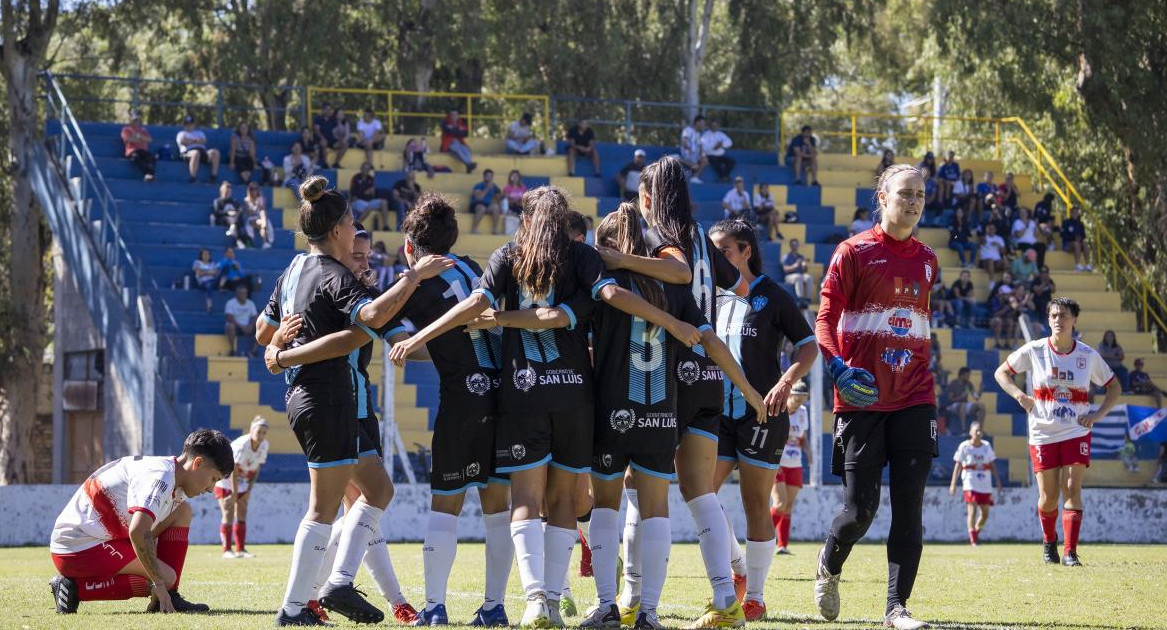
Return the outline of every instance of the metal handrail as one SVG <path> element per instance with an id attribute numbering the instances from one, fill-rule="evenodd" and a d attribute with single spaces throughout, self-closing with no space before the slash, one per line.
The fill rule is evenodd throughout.
<path id="1" fill-rule="evenodd" d="M 623 117 L 619 119 L 602 118 L 594 115 L 587 118 L 593 126 L 622 128 L 624 133 L 622 139 L 626 143 L 635 143 L 635 130 L 639 128 L 660 129 L 674 129 L 679 133 L 685 124 L 685 115 L 673 122 L 661 122 L 649 120 L 636 120 L 633 115 L 634 108 L 659 108 L 677 110 L 685 112 L 695 109 L 699 114 L 708 117 L 714 112 L 729 112 L 757 114 L 776 120 L 774 125 L 768 125 L 764 128 L 729 126 L 721 128 L 727 133 L 770 136 L 774 138 L 774 148 L 778 147 L 779 132 L 777 123 L 779 111 L 774 108 L 736 105 L 725 105 L 704 103 L 693 106 L 684 103 L 627 99 L 595 98 L 556 94 L 551 96 L 552 127 L 557 129 L 558 119 L 558 105 L 565 103 L 576 103 L 588 105 L 605 105 L 617 107 L 623 112 Z"/>

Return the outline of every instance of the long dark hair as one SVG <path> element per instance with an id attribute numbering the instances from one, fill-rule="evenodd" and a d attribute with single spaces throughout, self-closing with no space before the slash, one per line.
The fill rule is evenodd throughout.
<path id="1" fill-rule="evenodd" d="M 637 208 L 632 203 L 622 202 L 617 209 L 604 217 L 596 228 L 596 244 L 615 249 L 625 254 L 644 256 L 648 255 Z M 629 275 L 643 299 L 658 309 L 665 310 L 667 306 L 662 286 L 657 281 L 636 273 L 630 273 Z"/>
<path id="2" fill-rule="evenodd" d="M 751 254 L 748 261 L 748 266 L 752 274 L 759 276 L 763 274 L 761 255 L 756 234 L 752 226 L 747 222 L 740 219 L 727 219 L 718 222 L 710 228 L 709 234 L 724 233 L 728 235 L 736 241 L 740 247 L 744 245 L 749 245 L 751 249 Z"/>
<path id="3" fill-rule="evenodd" d="M 645 167 L 641 174 L 640 185 L 645 187 L 651 199 L 652 222 L 664 243 L 679 245 L 688 257 L 692 256 L 694 235 L 696 224 L 693 214 L 693 206 L 688 187 L 688 179 L 685 168 L 680 158 L 675 155 L 668 155 Z"/>
<path id="4" fill-rule="evenodd" d="M 528 191 L 523 195 L 523 220 L 514 238 L 515 246 L 512 251 L 513 273 L 518 284 L 535 300 L 542 299 L 550 295 L 556 282 L 566 269 L 571 241 L 566 230 L 571 211 L 567 197 L 562 189 L 552 186 L 541 186 Z"/>

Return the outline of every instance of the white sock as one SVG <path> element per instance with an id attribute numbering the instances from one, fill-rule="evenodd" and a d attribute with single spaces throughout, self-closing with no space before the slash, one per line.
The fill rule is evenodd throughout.
<path id="1" fill-rule="evenodd" d="M 511 538 L 510 521 L 510 510 L 492 514 L 483 514 L 485 529 L 485 547 L 486 571 L 484 609 L 490 610 L 503 603 L 511 569 L 514 559 L 514 545 Z"/>
<path id="2" fill-rule="evenodd" d="M 362 560 L 368 548 L 369 541 L 379 536 L 374 534 L 379 531 L 379 523 L 384 514 L 384 510 L 358 500 L 346 514 L 336 560 L 328 584 L 336 586 L 342 586 L 354 582 Z"/>
<path id="3" fill-rule="evenodd" d="M 391 605 L 396 606 L 408 603 L 403 594 L 390 557 L 387 544 L 381 532 L 380 523 L 378 523 L 378 528 L 373 538 L 369 541 L 363 564 L 370 574 L 381 593 Z"/>
<path id="4" fill-rule="evenodd" d="M 716 608 L 723 609 L 728 607 L 736 600 L 729 554 L 729 533 L 724 515 L 715 493 L 709 493 L 692 499 L 687 504 L 695 523 L 698 534 L 698 540 L 707 575 L 713 588 L 714 604 Z"/>
<path id="5" fill-rule="evenodd" d="M 544 535 L 542 521 L 537 518 L 510 523 L 510 530 L 521 581 L 528 600 L 545 593 L 544 574 Z"/>
<path id="6" fill-rule="evenodd" d="M 747 590 L 745 599 L 764 603 L 763 593 L 770 566 L 775 553 L 776 543 L 775 538 L 765 541 L 746 540 L 747 574 Z"/>
<path id="7" fill-rule="evenodd" d="M 615 603 L 617 591 L 616 571 L 619 548 L 619 511 L 607 508 L 595 508 L 592 512 L 592 528 L 590 542 L 592 554 L 593 571 L 599 603 L 602 608 Z"/>
<path id="8" fill-rule="evenodd" d="M 565 579 L 561 591 L 561 599 L 567 598 L 570 599 L 574 599 L 571 590 L 569 581 L 567 576 L 565 574 Z"/>
<path id="9" fill-rule="evenodd" d="M 548 525 L 545 528 L 545 546 L 544 573 L 546 582 L 545 587 L 548 601 L 558 601 L 561 597 L 562 591 L 573 550 L 576 542 L 577 534 L 575 530 Z"/>
<path id="10" fill-rule="evenodd" d="M 436 606 L 445 604 L 448 582 L 456 555 L 457 537 L 457 516 L 431 510 L 423 544 L 423 557 L 426 609 L 433 610 Z"/>
<path id="11" fill-rule="evenodd" d="M 733 523 L 723 506 L 723 517 L 726 523 L 729 536 L 728 545 L 732 570 L 735 575 L 745 575 L 747 571 L 745 555 L 742 547 L 734 532 Z"/>
<path id="12" fill-rule="evenodd" d="M 283 611 L 289 615 L 298 615 L 313 596 L 312 585 L 326 551 L 332 528 L 331 524 L 315 522 L 305 519 L 301 522 L 296 534 L 288 583 L 283 604 Z"/>
<path id="13" fill-rule="evenodd" d="M 671 523 L 669 517 L 657 517 L 643 520 L 641 524 L 642 536 L 640 553 L 643 577 L 642 584 L 641 606 L 640 611 L 644 613 L 655 614 L 667 575 L 667 567 L 671 542 Z"/>
<path id="14" fill-rule="evenodd" d="M 630 607 L 641 598 L 641 578 L 639 540 L 639 534 L 640 517 L 638 505 L 638 492 L 634 489 L 625 489 L 628 500 L 623 533 L 624 569 L 624 587 L 621 593 L 620 606 Z"/>
<path id="15" fill-rule="evenodd" d="M 343 516 L 333 523 L 327 548 L 314 582 L 312 592 L 314 599 L 318 599 L 319 592 L 330 576 L 339 545 L 339 541 L 343 528 Z"/>

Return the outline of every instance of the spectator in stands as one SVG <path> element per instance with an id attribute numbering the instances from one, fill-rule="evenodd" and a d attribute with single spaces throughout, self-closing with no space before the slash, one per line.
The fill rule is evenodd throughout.
<path id="1" fill-rule="evenodd" d="M 1004 240 L 1006 236 L 1011 236 L 1012 222 L 1006 213 L 1008 209 L 996 203 L 994 196 L 991 195 L 986 198 L 986 202 L 992 200 L 988 207 L 989 211 L 984 217 L 982 226 L 986 229 L 989 224 L 993 224 L 996 228 L 996 232 Z M 1003 253 L 1010 253 L 1011 251 L 1007 239 Z"/>
<path id="2" fill-rule="evenodd" d="M 320 113 L 313 118 L 313 125 L 312 132 L 319 147 L 321 168 L 328 168 L 327 149 L 334 148 L 335 141 L 334 130 L 337 125 L 337 118 L 330 103 L 324 101 Z M 332 168 L 340 168 L 335 163 Z"/>
<path id="3" fill-rule="evenodd" d="M 708 131 L 701 136 L 701 144 L 703 154 L 717 175 L 718 181 L 723 182 L 730 181 L 730 175 L 735 165 L 735 160 L 726 154 L 726 150 L 733 146 L 732 140 L 723 132 L 719 128 L 718 120 L 712 120 Z"/>
<path id="4" fill-rule="evenodd" d="M 967 431 L 969 415 L 972 414 L 972 421 L 983 422 L 986 412 L 984 404 L 979 401 L 983 388 L 971 381 L 971 370 L 968 366 L 959 368 L 957 379 L 950 382 L 945 389 L 946 409 L 951 414 L 955 414 L 957 422 L 948 424 L 948 435 L 959 435 Z"/>
<path id="5" fill-rule="evenodd" d="M 461 118 L 458 109 L 452 109 L 441 123 L 442 137 L 440 151 L 452 154 L 466 166 L 466 172 L 471 173 L 477 167 L 477 163 L 473 161 L 472 154 L 466 139 L 469 134 L 468 126 L 465 120 Z"/>
<path id="6" fill-rule="evenodd" d="M 795 180 L 793 185 L 803 185 L 806 181 L 810 181 L 811 185 L 818 186 L 817 177 L 817 139 L 812 135 L 812 126 L 806 125 L 801 128 L 801 133 L 793 138 L 788 144 L 785 156 L 785 165 L 791 168 Z"/>
<path id="7" fill-rule="evenodd" d="M 1073 252 L 1076 271 L 1093 271 L 1094 267 L 1089 262 L 1089 250 L 1085 232 L 1085 227 L 1080 218 L 1080 208 L 1074 205 L 1070 210 L 1070 217 L 1063 222 L 1061 231 L 1063 250 Z"/>
<path id="8" fill-rule="evenodd" d="M 853 214 L 853 219 L 849 227 L 849 235 L 853 236 L 871 229 L 875 225 L 871 218 L 871 212 L 868 208 L 858 207 Z"/>
<path id="9" fill-rule="evenodd" d="M 924 216 L 919 224 L 924 227 L 937 225 L 937 221 L 941 218 L 944 208 L 940 200 L 939 193 L 939 186 L 934 175 L 934 171 L 922 166 L 920 170 L 924 178 L 925 191 Z"/>
<path id="10" fill-rule="evenodd" d="M 235 248 L 227 247 L 224 251 L 224 258 L 218 262 L 219 272 L 219 289 L 233 291 L 239 286 L 245 286 L 250 294 L 255 288 L 255 283 L 252 275 L 245 273 L 242 264 L 236 259 Z"/>
<path id="11" fill-rule="evenodd" d="M 966 216 L 973 225 L 980 225 L 980 218 L 979 214 L 973 214 L 976 209 L 975 198 L 975 183 L 972 171 L 970 169 L 966 169 L 961 172 L 960 179 L 953 184 L 952 192 L 953 206 L 964 208 Z"/>
<path id="12" fill-rule="evenodd" d="M 951 286 L 948 298 L 952 305 L 953 311 L 957 319 L 957 326 L 966 328 L 973 327 L 976 303 L 974 292 L 974 285 L 971 279 L 971 272 L 967 269 L 963 269 L 958 278 Z"/>
<path id="13" fill-rule="evenodd" d="M 575 160 L 577 156 L 590 157 L 594 171 L 594 177 L 601 177 L 599 153 L 596 146 L 595 133 L 589 126 L 587 117 L 581 117 L 576 124 L 571 127 L 566 134 L 567 148 L 567 156 L 569 175 L 574 175 Z"/>
<path id="14" fill-rule="evenodd" d="M 706 128 L 706 120 L 704 116 L 698 115 L 693 118 L 692 125 L 687 125 L 682 131 L 680 143 L 680 156 L 683 163 L 691 171 L 690 182 L 696 184 L 703 183 L 699 175 L 709 163 L 702 149 L 701 140 Z"/>
<path id="15" fill-rule="evenodd" d="M 258 235 L 263 249 L 269 249 L 274 241 L 275 229 L 267 209 L 266 200 L 258 182 L 250 182 L 247 186 L 243 207 L 246 218 L 246 234 L 249 241 L 254 243 L 256 235 Z"/>
<path id="16" fill-rule="evenodd" d="M 627 164 L 617 173 L 616 178 L 622 197 L 626 201 L 636 201 L 638 198 L 640 175 L 646 165 L 646 152 L 642 149 L 635 149 L 633 160 Z"/>
<path id="17" fill-rule="evenodd" d="M 406 216 L 415 206 L 421 195 L 422 189 L 416 181 L 416 171 L 405 171 L 403 178 L 395 182 L 390 192 L 392 201 L 391 205 L 395 215 L 397 228 L 400 232 Z M 389 229 L 386 220 L 381 229 Z"/>
<path id="18" fill-rule="evenodd" d="M 808 299 L 814 287 L 814 282 L 809 270 L 808 262 L 803 254 L 799 251 L 800 243 L 798 239 L 793 238 L 788 241 L 789 251 L 782 261 L 782 265 L 785 276 L 785 282 L 793 285 L 797 298 Z"/>
<path id="19" fill-rule="evenodd" d="M 366 162 L 361 165 L 359 172 L 350 179 L 349 198 L 357 221 L 368 224 L 370 216 L 378 218 L 380 230 L 389 230 L 388 212 L 389 206 L 386 200 L 377 197 L 375 174 L 372 163 Z M 398 214 L 397 226 L 400 226 L 403 220 L 403 214 Z M 412 176 L 412 170 L 406 176 Z"/>
<path id="20" fill-rule="evenodd" d="M 989 222 L 985 227 L 985 234 L 981 241 L 979 256 L 980 265 L 984 268 L 991 278 L 999 271 L 1003 270 L 1006 245 L 1004 239 L 997 234 L 997 225 Z"/>
<path id="21" fill-rule="evenodd" d="M 516 169 L 511 171 L 508 175 L 507 183 L 503 188 L 503 194 L 500 204 L 500 209 L 504 217 L 504 230 L 508 235 L 514 233 L 517 229 L 522 210 L 522 198 L 528 189 L 522 178 L 520 171 Z"/>
<path id="22" fill-rule="evenodd" d="M 1155 407 L 1160 409 L 1163 408 L 1162 393 L 1160 389 L 1152 382 L 1148 373 L 1144 371 L 1144 361 L 1141 357 L 1134 360 L 1134 369 L 1129 373 L 1128 378 L 1130 389 L 1134 394 L 1153 396 Z"/>
<path id="23" fill-rule="evenodd" d="M 937 334 L 933 332 L 930 336 L 931 356 L 930 370 L 933 374 L 936 385 L 941 388 L 947 385 L 949 370 L 945 369 L 942 364 L 942 345 L 939 340 Z"/>
<path id="24" fill-rule="evenodd" d="M 241 121 L 236 127 L 231 137 L 229 151 L 229 168 L 235 171 L 243 183 L 248 183 L 256 166 L 256 143 L 249 124 Z"/>
<path id="25" fill-rule="evenodd" d="M 776 210 L 776 204 L 768 183 L 763 182 L 759 184 L 752 201 L 752 207 L 758 223 L 765 240 L 770 240 L 773 232 L 780 231 L 780 219 Z"/>
<path id="26" fill-rule="evenodd" d="M 1016 281 L 1013 295 L 1018 301 L 1021 312 L 1027 315 L 1032 325 L 1037 325 L 1034 321 L 1038 316 L 1034 299 L 1034 295 L 1030 288 L 1030 285 L 1024 282 Z"/>
<path id="27" fill-rule="evenodd" d="M 129 124 L 123 127 L 120 134 L 124 145 L 124 155 L 135 164 L 144 175 L 144 181 L 150 182 L 154 180 L 156 160 L 155 156 L 150 150 L 151 136 L 147 129 L 142 125 L 140 113 L 136 110 L 131 110 Z"/>
<path id="28" fill-rule="evenodd" d="M 1055 196 L 1053 193 L 1047 193 L 1043 198 L 1035 204 L 1033 212 L 1033 218 L 1037 223 L 1037 230 L 1039 239 L 1043 241 L 1048 246 L 1052 243 L 1053 235 L 1057 228 L 1056 221 L 1054 216 L 1053 203 Z"/>
<path id="29" fill-rule="evenodd" d="M 1005 297 L 1000 306 L 994 313 L 990 321 L 994 337 L 995 349 L 1002 350 L 1010 350 L 1017 346 L 1018 332 L 1018 324 L 1019 318 L 1022 313 L 1022 307 L 1017 295 L 1011 292 Z"/>
<path id="30" fill-rule="evenodd" d="M 723 197 L 722 206 L 725 219 L 742 218 L 752 225 L 754 222 L 754 218 L 751 207 L 749 194 L 745 189 L 745 184 L 744 180 L 741 176 L 737 176 L 734 180 L 734 186 Z"/>
<path id="31" fill-rule="evenodd" d="M 1027 284 L 1037 278 L 1040 267 L 1037 262 L 1037 258 L 1036 251 L 1031 249 L 1014 258 L 1010 267 L 1011 272 L 1016 281 Z"/>
<path id="32" fill-rule="evenodd" d="M 895 163 L 895 154 L 893 150 L 889 148 L 883 151 L 881 159 L 875 170 L 875 179 L 877 182 L 886 169 Z"/>
<path id="33" fill-rule="evenodd" d="M 501 214 L 500 207 L 501 190 L 493 181 L 493 170 L 487 168 L 483 173 L 483 180 L 473 187 L 471 195 L 471 210 L 474 215 L 471 233 L 477 234 L 479 225 L 484 215 L 489 212 L 491 218 L 491 234 L 501 234 L 500 218 Z"/>
<path id="34" fill-rule="evenodd" d="M 976 266 L 976 257 L 978 246 L 976 239 L 976 229 L 966 217 L 964 208 L 959 206 L 955 208 L 949 228 L 950 235 L 949 244 L 950 249 L 957 251 L 961 266 L 966 269 Z"/>
<path id="35" fill-rule="evenodd" d="M 1037 222 L 1032 218 L 1030 209 L 1022 207 L 1018 211 L 1018 218 L 1012 223 L 1012 231 L 1015 247 L 1023 253 L 1027 251 L 1034 251 L 1036 263 L 1039 267 L 1044 264 L 1045 243 L 1039 242 L 1037 235 Z"/>
<path id="36" fill-rule="evenodd" d="M 355 146 L 365 151 L 365 162 L 374 163 L 373 153 L 383 149 L 386 133 L 380 120 L 375 117 L 374 111 L 370 108 L 364 108 L 361 119 L 357 121 L 356 126 L 357 133 L 355 137 Z M 404 163 L 407 169 L 411 166 L 407 159 Z"/>
<path id="37" fill-rule="evenodd" d="M 403 169 L 409 171 L 425 171 L 428 178 L 433 178 L 436 169 L 427 162 L 426 157 L 428 153 L 428 147 L 426 137 L 420 137 L 420 138 L 408 140 L 403 151 Z"/>
<path id="38" fill-rule="evenodd" d="M 341 163 L 345 154 L 352 144 L 352 139 L 350 123 L 346 112 L 337 107 L 335 114 L 335 122 L 333 127 L 331 148 L 336 152 L 332 168 L 337 169 L 341 168 Z"/>
<path id="39" fill-rule="evenodd" d="M 929 302 L 932 327 L 939 329 L 946 326 L 950 328 L 955 327 L 957 321 L 955 308 L 950 299 L 950 291 L 944 284 L 943 280 L 938 276 L 935 282 L 931 285 Z"/>
<path id="40" fill-rule="evenodd" d="M 1012 172 L 1007 172 L 1004 182 L 998 186 L 997 193 L 997 197 L 998 203 L 1007 207 L 1011 210 L 1015 210 L 1018 207 L 1019 191 L 1015 184 L 1014 175 Z"/>
<path id="41" fill-rule="evenodd" d="M 237 338 L 249 339 L 253 337 L 255 329 L 255 320 L 258 313 L 256 306 L 249 298 L 249 291 L 246 286 L 240 285 L 235 288 L 235 298 L 227 301 L 224 309 L 226 321 L 225 332 L 229 346 L 229 356 L 240 356 L 243 354 L 237 350 Z M 257 357 L 258 344 L 252 342 L 249 356 Z"/>
<path id="42" fill-rule="evenodd" d="M 372 247 L 368 257 L 370 271 L 376 280 L 375 285 L 379 290 L 383 290 L 388 285 L 387 276 L 392 271 L 385 244 L 383 241 L 377 241 Z"/>
<path id="43" fill-rule="evenodd" d="M 955 185 L 961 178 L 961 170 L 959 164 L 955 159 L 955 153 L 950 150 L 947 153 L 943 162 L 939 167 L 937 174 L 937 178 L 940 200 L 944 207 L 951 207 L 953 200 L 953 189 Z"/>
<path id="44" fill-rule="evenodd" d="M 1056 285 L 1051 276 L 1049 266 L 1041 266 L 1038 276 L 1031 284 L 1031 293 L 1035 309 L 1038 314 L 1042 314 L 1047 312 L 1047 307 L 1056 292 Z"/>
<path id="45" fill-rule="evenodd" d="M 208 182 L 216 181 L 220 162 L 220 153 L 218 149 L 208 148 L 206 136 L 202 130 L 196 128 L 194 118 L 189 115 L 184 118 L 183 127 L 176 136 L 176 143 L 179 148 L 181 157 L 188 162 L 189 168 L 190 182 L 196 182 L 199 164 L 209 164 L 211 170 Z"/>
<path id="46" fill-rule="evenodd" d="M 283 158 L 284 186 L 290 188 L 298 195 L 298 190 L 301 183 L 316 172 L 316 163 L 305 153 L 301 141 L 292 143 L 290 154 Z"/>
<path id="47" fill-rule="evenodd" d="M 234 199 L 232 194 L 233 190 L 230 182 L 225 180 L 220 183 L 219 190 L 219 195 L 212 203 L 210 218 L 212 226 L 227 227 L 226 236 L 236 240 L 237 246 L 245 245 L 244 239 L 246 235 L 243 229 L 245 227 L 243 207 Z"/>
<path id="48" fill-rule="evenodd" d="M 545 153 L 545 146 L 539 139 L 534 137 L 532 126 L 533 115 L 525 112 L 519 120 L 512 123 L 508 129 L 506 139 L 506 152 L 521 155 L 530 155 L 537 150 L 541 153 Z"/>
<path id="49" fill-rule="evenodd" d="M 328 168 L 324 146 L 308 126 L 302 128 L 301 133 L 300 141 L 303 153 L 309 156 L 316 168 Z"/>
<path id="50" fill-rule="evenodd" d="M 1114 373 L 1122 387 L 1123 392 L 1131 391 L 1130 385 L 1129 370 L 1124 366 L 1125 354 L 1123 348 L 1117 341 L 1116 336 L 1113 330 L 1105 330 L 1101 343 L 1097 348 L 1098 353 Z"/>
<path id="51" fill-rule="evenodd" d="M 206 311 L 209 315 L 212 310 L 212 300 L 213 294 L 217 288 L 217 282 L 219 274 L 219 265 L 212 260 L 210 249 L 202 248 L 199 252 L 199 257 L 192 263 L 192 270 L 197 287 L 205 291 L 206 303 Z"/>
<path id="52" fill-rule="evenodd" d="M 916 167 L 922 169 L 927 167 L 929 174 L 935 175 L 938 170 L 934 154 L 928 150 L 922 160 Z"/>

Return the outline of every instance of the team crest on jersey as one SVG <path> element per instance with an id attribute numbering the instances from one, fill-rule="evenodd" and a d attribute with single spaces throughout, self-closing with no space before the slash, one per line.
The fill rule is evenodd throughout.
<path id="1" fill-rule="evenodd" d="M 466 385 L 469 392 L 475 395 L 482 396 L 491 390 L 491 379 L 483 373 L 474 373 L 466 378 Z"/>
<path id="2" fill-rule="evenodd" d="M 609 453 L 604 453 L 600 458 L 603 469 L 608 469 L 612 466 L 613 460 L 613 456 Z"/>
<path id="3" fill-rule="evenodd" d="M 480 464 L 476 462 L 472 462 L 466 467 L 465 476 L 468 479 L 473 478 L 478 476 L 481 470 Z"/>
<path id="4" fill-rule="evenodd" d="M 893 333 L 899 337 L 907 336 L 911 330 L 913 321 L 912 312 L 907 309 L 896 309 L 888 319 L 888 323 Z"/>
<path id="5" fill-rule="evenodd" d="M 523 368 L 515 371 L 513 378 L 515 387 L 521 391 L 526 392 L 536 385 L 538 378 L 534 369 L 528 368 Z"/>
<path id="6" fill-rule="evenodd" d="M 930 285 L 932 281 L 932 270 L 931 265 L 925 263 L 924 268 L 926 279 Z"/>
<path id="7" fill-rule="evenodd" d="M 1077 357 L 1076 362 L 1077 368 L 1081 370 L 1087 369 L 1087 359 L 1084 357 Z"/>
<path id="8" fill-rule="evenodd" d="M 765 296 L 759 295 L 752 298 L 750 303 L 751 307 L 754 311 L 760 311 L 764 309 L 768 303 L 768 298 Z"/>
<path id="9" fill-rule="evenodd" d="M 522 460 L 526 455 L 526 449 L 524 445 L 520 444 L 515 444 L 511 446 L 510 451 L 512 458 L 516 460 Z"/>
<path id="10" fill-rule="evenodd" d="M 610 421 L 611 427 L 619 433 L 623 434 L 634 426 L 636 422 L 636 416 L 634 410 L 628 409 L 619 409 L 612 412 L 610 416 Z"/>
<path id="11" fill-rule="evenodd" d="M 691 385 L 697 382 L 701 375 L 701 367 L 694 361 L 680 361 L 677 367 L 677 376 L 680 381 L 687 385 Z"/>
<path id="12" fill-rule="evenodd" d="M 913 356 L 911 350 L 907 349 L 886 348 L 881 356 L 881 360 L 888 365 L 893 373 L 898 373 L 903 371 L 911 362 Z"/>

